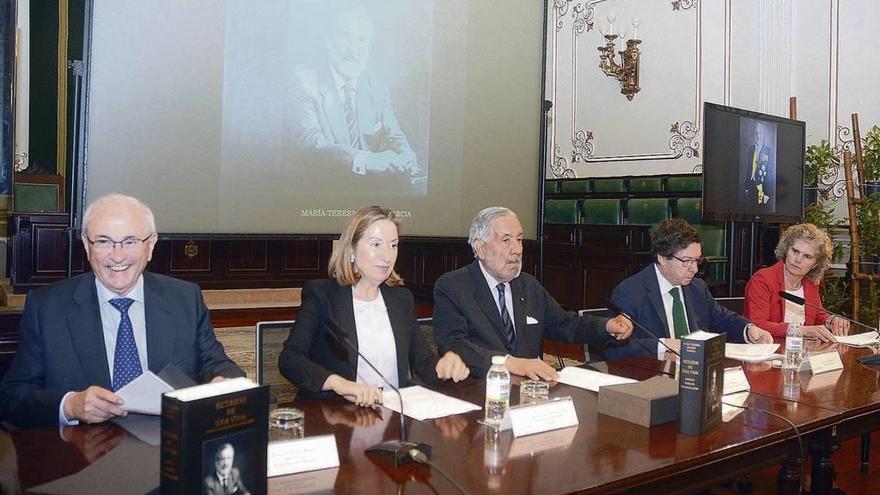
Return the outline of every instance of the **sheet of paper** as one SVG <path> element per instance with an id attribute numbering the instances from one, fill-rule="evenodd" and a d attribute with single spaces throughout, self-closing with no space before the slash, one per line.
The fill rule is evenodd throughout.
<path id="1" fill-rule="evenodd" d="M 750 363 L 767 361 L 780 358 L 780 354 L 775 354 L 780 346 L 778 343 L 768 344 L 745 344 L 727 343 L 725 346 L 725 357 Z"/>
<path id="2" fill-rule="evenodd" d="M 637 380 L 575 367 L 565 367 L 559 374 L 559 382 L 572 386 L 597 392 L 601 386 L 631 383 L 637 382 Z"/>
<path id="3" fill-rule="evenodd" d="M 724 369 L 724 388 L 723 395 L 727 395 L 739 392 L 750 390 L 750 384 L 741 366 L 729 368 Z"/>
<path id="4" fill-rule="evenodd" d="M 483 409 L 477 405 L 430 390 L 420 386 L 413 386 L 399 389 L 404 403 L 404 415 L 421 421 L 428 419 L 438 418 Z M 384 390 L 383 395 L 383 406 L 395 412 L 400 412 L 400 405 L 397 394 L 392 390 Z"/>
<path id="5" fill-rule="evenodd" d="M 145 414 L 158 415 L 161 413 L 161 398 L 163 393 L 175 390 L 155 374 L 147 370 L 117 391 L 116 395 L 120 396 L 124 401 L 123 408 L 130 412 Z"/>
<path id="6" fill-rule="evenodd" d="M 866 332 L 858 334 L 842 336 L 836 336 L 837 342 L 854 347 L 865 347 L 876 344 L 880 344 L 880 335 L 876 332 Z"/>

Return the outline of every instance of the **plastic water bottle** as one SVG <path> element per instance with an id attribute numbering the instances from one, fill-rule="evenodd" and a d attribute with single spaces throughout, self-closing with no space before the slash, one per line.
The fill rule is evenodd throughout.
<path id="1" fill-rule="evenodd" d="M 801 366 L 802 361 L 804 354 L 804 342 L 800 324 L 795 323 L 789 323 L 785 344 L 785 350 L 783 364 L 783 370 L 794 371 L 799 371 Z"/>
<path id="2" fill-rule="evenodd" d="M 510 375 L 505 365 L 506 356 L 492 356 L 492 365 L 487 373 L 486 384 L 485 423 L 492 428 L 501 428 L 503 424 L 505 414 L 509 408 L 510 385 Z"/>

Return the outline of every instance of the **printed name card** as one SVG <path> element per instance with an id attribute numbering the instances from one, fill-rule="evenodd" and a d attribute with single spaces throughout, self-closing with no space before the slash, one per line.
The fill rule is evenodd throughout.
<path id="1" fill-rule="evenodd" d="M 724 369 L 724 382 L 723 395 L 728 395 L 734 393 L 750 390 L 750 384 L 744 371 L 741 366 L 737 366 Z"/>
<path id="2" fill-rule="evenodd" d="M 809 356 L 808 358 L 811 370 L 813 375 L 831 371 L 843 369 L 843 364 L 839 354 L 835 349 L 830 351 L 814 354 Z"/>
<path id="3" fill-rule="evenodd" d="M 340 465 L 338 452 L 334 435 L 326 435 L 281 441 L 270 442 L 268 446 L 267 465 L 267 476 L 270 477 L 336 467 Z"/>
<path id="4" fill-rule="evenodd" d="M 514 407 L 509 410 L 512 428 L 514 437 L 518 437 L 553 430 L 565 428 L 578 425 L 578 419 L 571 397 L 565 397 L 545 402 Z"/>

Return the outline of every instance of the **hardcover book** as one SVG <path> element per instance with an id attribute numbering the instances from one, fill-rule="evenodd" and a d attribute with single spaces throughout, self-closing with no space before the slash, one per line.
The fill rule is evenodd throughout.
<path id="1" fill-rule="evenodd" d="M 161 420 L 160 488 L 163 494 L 217 493 L 246 495 L 266 493 L 269 386 L 260 386 L 246 378 L 237 378 L 178 390 L 163 394 Z"/>
<path id="2" fill-rule="evenodd" d="M 724 368 L 723 363 L 725 349 L 726 335 L 699 331 L 683 337 L 681 341 L 681 357 L 679 385 L 679 432 L 688 435 L 699 435 L 720 424 L 722 419 L 722 404 Z"/>

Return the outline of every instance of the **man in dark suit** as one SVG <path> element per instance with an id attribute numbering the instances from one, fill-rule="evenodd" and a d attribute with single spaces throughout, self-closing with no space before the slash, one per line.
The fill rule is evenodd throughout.
<path id="1" fill-rule="evenodd" d="M 366 179 L 376 178 L 372 183 L 379 185 L 390 180 L 404 183 L 421 173 L 416 156 L 400 126 L 393 110 L 387 85 L 381 78 L 367 69 L 374 33 L 373 23 L 363 7 L 343 4 L 332 20 L 326 39 L 327 63 L 316 67 L 297 67 L 291 84 L 288 112 L 289 143 L 292 153 L 308 162 L 296 164 L 299 178 L 322 177 L 344 181 L 348 184 L 363 185 Z"/>
<path id="2" fill-rule="evenodd" d="M 229 443 L 225 443 L 218 448 L 215 454 L 214 465 L 215 469 L 213 473 L 204 479 L 203 486 L 205 495 L 248 495 L 250 493 L 242 482 L 239 469 L 234 466 L 234 447 Z"/>
<path id="3" fill-rule="evenodd" d="M 203 382 L 244 375 L 241 369 L 228 359 L 221 344 L 217 341 L 198 285 L 144 272 L 156 242 L 155 220 L 149 208 L 135 198 L 114 194 L 98 199 L 88 207 L 84 216 L 82 240 L 91 268 L 91 272 L 29 292 L 20 326 L 21 341 L 11 367 L 0 385 L 0 417 L 22 426 L 58 424 L 95 423 L 126 414 L 122 400 L 114 392 L 148 369 L 156 373 L 171 363 L 196 381 Z"/>
<path id="4" fill-rule="evenodd" d="M 624 340 L 632 334 L 632 324 L 623 317 L 608 319 L 588 316 L 584 317 L 563 310 L 533 276 L 521 273 L 523 228 L 514 212 L 504 207 L 490 207 L 479 212 L 471 224 L 469 242 L 478 260 L 465 267 L 443 275 L 434 286 L 434 337 L 442 353 L 450 350 L 458 354 L 470 368 L 472 376 L 485 376 L 493 355 L 507 355 L 506 365 L 511 373 L 536 379 L 555 380 L 557 372 L 541 360 L 544 337 L 570 343 L 601 344 L 613 339 Z"/>
<path id="5" fill-rule="evenodd" d="M 666 345 L 675 350 L 679 350 L 681 337 L 695 331 L 702 330 L 727 334 L 727 341 L 734 343 L 772 343 L 772 336 L 766 331 L 719 304 L 710 293 L 704 280 L 695 277 L 702 262 L 701 237 L 698 231 L 681 218 L 662 221 L 651 234 L 653 263 L 619 284 L 612 293 L 612 301 L 633 319 L 659 336 Z M 656 338 L 637 328 L 633 338 L 627 343 L 611 343 L 604 348 L 604 355 L 608 360 L 637 355 L 662 356 L 666 348 Z"/>

